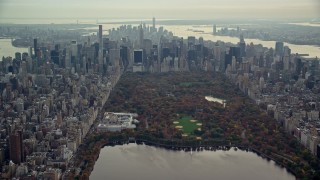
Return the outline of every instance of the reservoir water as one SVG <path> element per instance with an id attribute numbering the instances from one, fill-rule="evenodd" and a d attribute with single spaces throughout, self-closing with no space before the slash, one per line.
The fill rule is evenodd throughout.
<path id="1" fill-rule="evenodd" d="M 218 151 L 211 151 L 207 150 L 195 152 L 173 151 L 146 145 L 128 144 L 129 145 L 108 146 L 104 147 L 101 151 L 98 159 L 90 176 L 90 179 L 101 179 L 124 180 L 128 179 L 135 180 L 137 179 L 142 180 L 173 180 L 182 179 L 186 180 L 203 179 L 207 179 L 228 180 L 232 179 L 261 180 L 293 180 L 296 178 L 285 169 L 277 165 L 273 161 L 269 161 L 260 157 L 254 153 L 245 151 L 232 149 L 228 151 L 216 150 Z"/>

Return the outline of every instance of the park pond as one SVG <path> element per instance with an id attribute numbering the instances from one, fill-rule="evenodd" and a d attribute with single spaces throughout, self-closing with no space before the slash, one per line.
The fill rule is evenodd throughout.
<path id="1" fill-rule="evenodd" d="M 222 104 L 225 108 L 226 104 L 226 100 L 221 99 L 210 96 L 205 96 L 205 99 L 210 102 L 216 102 Z"/>

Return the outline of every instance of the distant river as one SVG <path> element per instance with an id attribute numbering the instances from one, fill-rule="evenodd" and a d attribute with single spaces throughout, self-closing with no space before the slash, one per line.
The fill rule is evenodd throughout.
<path id="1" fill-rule="evenodd" d="M 299 23 L 286 23 L 289 24 L 303 26 L 309 26 L 316 27 L 320 27 L 320 24 L 318 23 L 303 22 Z"/>
<path id="2" fill-rule="evenodd" d="M 175 36 L 182 37 L 185 39 L 189 36 L 194 36 L 197 38 L 203 37 L 204 40 L 218 41 L 229 42 L 235 44 L 239 43 L 239 38 L 237 37 L 223 36 L 212 35 L 212 30 L 213 30 L 212 26 L 208 25 L 200 25 L 195 26 L 189 25 L 164 25 L 163 27 L 167 30 L 172 32 Z M 309 58 L 316 57 L 320 58 L 320 47 L 316 46 L 306 45 L 298 45 L 287 43 L 285 41 L 284 45 L 289 47 L 293 53 L 305 54 L 309 54 L 310 55 L 305 57 Z M 252 43 L 255 44 L 260 44 L 265 47 L 275 49 L 275 45 L 276 41 L 265 41 L 257 39 L 253 39 L 245 38 L 245 42 L 248 44 Z M 106 30 L 113 28 L 116 28 L 120 26 L 120 24 L 103 24 L 103 29 Z M 97 29 L 98 31 L 98 24 L 97 27 L 89 28 L 87 29 Z M 221 29 L 221 27 L 218 27 L 217 30 Z M 134 24 L 132 25 L 138 26 L 138 24 Z M 107 31 L 104 32 L 107 34 Z"/>
<path id="3" fill-rule="evenodd" d="M 208 26 L 204 25 L 202 26 L 164 26 L 164 28 L 172 32 L 173 32 L 174 35 L 186 38 L 189 36 L 202 37 L 206 40 L 219 41 L 229 42 L 235 44 L 239 43 L 239 38 L 235 37 L 225 36 L 220 36 L 212 35 L 212 26 Z M 284 45 L 289 47 L 292 51 L 292 53 L 309 54 L 309 57 L 320 57 L 320 47 L 316 46 L 306 45 L 297 45 L 288 43 L 284 43 Z M 275 41 L 265 41 L 257 39 L 253 39 L 245 38 L 245 42 L 248 44 L 252 43 L 255 44 L 260 44 L 265 47 L 272 48 L 270 47 L 275 48 Z M 204 32 L 199 32 L 189 31 L 191 30 L 199 31 L 203 31 Z"/>
<path id="4" fill-rule="evenodd" d="M 28 49 L 26 48 L 19 48 L 12 46 L 11 41 L 11 39 L 0 39 L 0 61 L 2 61 L 2 58 L 3 56 L 6 57 L 10 56 L 14 58 L 15 57 L 15 53 L 18 52 L 22 53 L 24 52 L 28 52 Z"/>
<path id="5" fill-rule="evenodd" d="M 121 145 L 112 147 L 108 146 L 101 149 L 99 157 L 90 176 L 90 179 L 134 180 L 176 180 L 180 179 L 187 180 L 201 179 L 205 180 L 209 179 L 226 180 L 234 179 L 257 180 L 295 180 L 294 176 L 286 171 L 286 169 L 280 167 L 272 161 L 268 161 L 251 152 L 242 151 L 240 150 L 236 151 L 232 149 L 228 151 L 202 151 L 190 153 L 190 152 L 168 150 L 145 145 L 130 144 L 128 145 Z"/>
<path id="6" fill-rule="evenodd" d="M 235 37 L 223 36 L 216 36 L 212 35 L 212 25 L 199 25 L 195 26 L 189 25 L 164 25 L 163 27 L 167 30 L 173 32 L 174 35 L 185 38 L 189 36 L 194 36 L 197 38 L 203 37 L 204 40 L 221 41 L 228 42 L 236 44 L 239 42 L 239 38 Z M 292 49 L 292 53 L 309 54 L 309 57 L 320 57 L 320 47 L 316 46 L 306 45 L 296 45 L 288 43 L 283 43 L 287 46 Z M 0 57 L 5 56 L 14 56 L 15 51 L 22 51 L 27 52 L 27 48 L 12 48 L 10 40 L 6 39 L 0 39 Z M 46 24 L 55 23 L 74 23 L 77 21 L 73 19 L 58 19 L 57 21 L 45 19 L 33 19 L 26 22 L 17 20 L 11 23 L 23 24 L 34 23 L 42 23 Z M 271 48 L 275 48 L 275 41 L 265 41 L 257 39 L 251 39 L 245 38 L 245 42 L 248 44 L 252 43 L 256 44 L 260 44 L 266 47 Z M 116 28 L 120 26 L 120 24 L 103 24 L 103 29 L 106 30 L 113 28 Z M 83 20 L 79 19 L 79 24 L 94 24 L 94 20 L 90 19 L 91 20 Z M 107 20 L 103 22 L 114 22 L 118 20 L 116 19 L 114 20 Z M 97 27 L 91 27 L 87 29 L 94 29 L 98 30 L 98 24 Z M 308 26 L 304 23 L 300 23 L 299 25 L 303 25 Z M 107 30 L 103 32 L 107 34 Z M 217 30 L 218 30 L 222 27 L 218 27 Z M 3 23 L 0 19 L 0 23 Z M 156 26 L 160 28 L 160 25 Z"/>

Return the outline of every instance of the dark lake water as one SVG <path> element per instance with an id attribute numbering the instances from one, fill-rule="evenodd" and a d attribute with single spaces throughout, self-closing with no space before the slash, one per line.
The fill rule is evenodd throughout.
<path id="1" fill-rule="evenodd" d="M 177 180 L 181 179 L 185 180 L 204 179 L 231 180 L 231 179 L 262 180 L 293 180 L 296 178 L 284 168 L 277 165 L 273 161 L 269 161 L 260 157 L 254 153 L 245 151 L 232 149 L 228 151 L 216 150 L 218 151 L 209 151 L 189 152 L 168 150 L 151 146 L 132 144 L 120 145 L 112 147 L 108 146 L 103 148 L 91 174 L 90 179 L 97 179 L 124 180 L 128 179 L 133 180 Z"/>

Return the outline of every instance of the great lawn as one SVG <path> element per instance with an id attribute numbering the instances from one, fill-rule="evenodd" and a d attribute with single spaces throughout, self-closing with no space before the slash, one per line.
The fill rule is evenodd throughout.
<path id="1" fill-rule="evenodd" d="M 199 128 L 201 128 L 202 124 L 198 121 L 191 117 L 185 116 L 187 117 L 183 117 L 176 121 L 174 121 L 174 124 L 177 129 L 181 129 L 184 135 L 185 134 L 190 135 L 194 134 L 194 131 Z"/>

